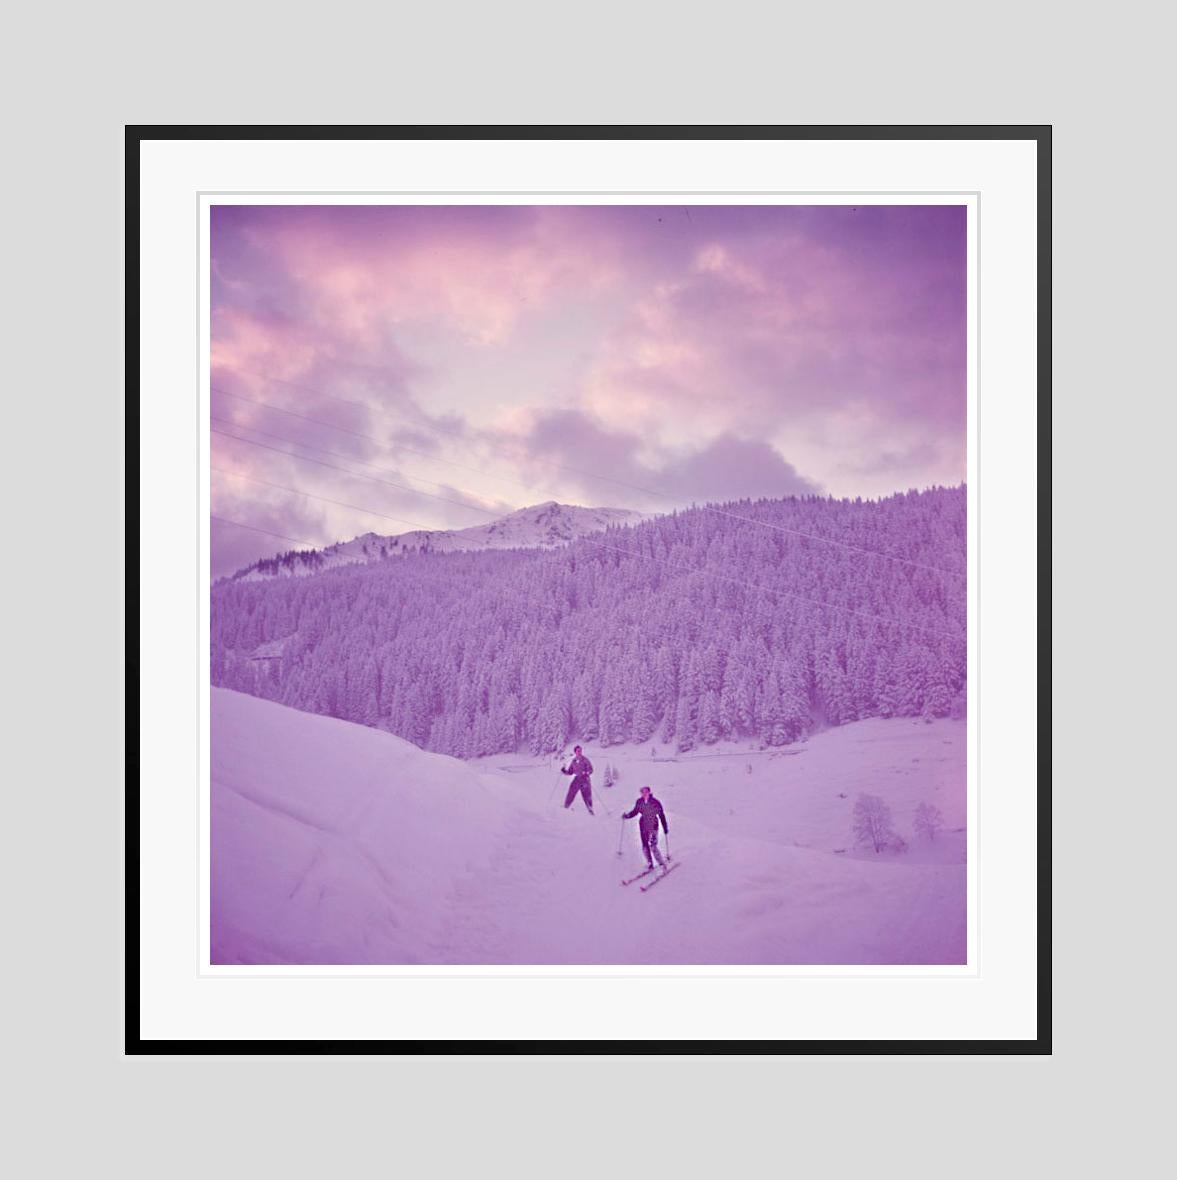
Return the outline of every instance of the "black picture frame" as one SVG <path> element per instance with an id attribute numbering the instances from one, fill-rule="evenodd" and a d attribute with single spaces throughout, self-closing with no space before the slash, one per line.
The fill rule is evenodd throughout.
<path id="1" fill-rule="evenodd" d="M 1042 754 L 1037 779 L 1037 1037 L 1020 1040 L 359 1040 L 144 1039 L 140 1034 L 138 944 L 130 935 L 139 928 L 140 651 L 138 629 L 140 553 L 137 547 L 127 550 L 126 852 L 125 1051 L 127 1055 L 197 1054 L 202 1055 L 698 1055 L 1047 1055 L 1051 1054 L 1051 770 L 1048 755 Z M 1037 167 L 1037 416 L 1047 429 L 1038 449 L 1049 489 L 1051 400 L 1052 130 L 1051 125 L 682 125 L 678 126 L 410 125 L 283 126 L 279 125 L 125 125 L 125 326 L 127 454 L 127 533 L 139 536 L 140 235 L 140 144 L 146 141 L 253 140 L 415 140 L 810 141 L 1022 140 L 1035 142 Z M 1050 493 L 1039 490 L 1037 508 L 1038 536 L 1051 537 Z M 1038 620 L 1049 622 L 1050 606 L 1039 588 Z M 1040 703 L 1036 720 L 1039 737 L 1045 738 L 1046 721 Z"/>

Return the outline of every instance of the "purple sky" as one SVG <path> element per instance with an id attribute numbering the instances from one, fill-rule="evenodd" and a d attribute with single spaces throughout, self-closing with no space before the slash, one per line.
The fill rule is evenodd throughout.
<path id="1" fill-rule="evenodd" d="M 550 499 L 655 511 L 701 501 L 813 491 L 869 497 L 965 478 L 965 208 L 960 206 L 219 206 L 212 209 L 213 515 L 320 545 L 372 531 L 475 526 L 522 505 Z M 292 544 L 213 520 L 212 567 L 214 577 Z"/>

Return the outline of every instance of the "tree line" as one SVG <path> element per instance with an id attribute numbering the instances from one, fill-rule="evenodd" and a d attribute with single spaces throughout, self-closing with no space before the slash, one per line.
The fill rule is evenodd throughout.
<path id="1" fill-rule="evenodd" d="M 733 737 L 785 745 L 815 728 L 872 716 L 943 716 L 962 705 L 967 653 L 965 622 L 966 495 L 964 486 L 901 494 L 877 501 L 798 497 L 694 508 L 587 537 L 556 550 L 480 551 L 393 557 L 295 579 L 223 582 L 211 589 L 211 682 L 308 710 L 387 729 L 425 748 L 465 758 L 527 748 L 535 754 L 560 750 L 573 740 L 608 745 L 657 739 L 683 750 Z M 263 643 L 281 659 L 250 659 Z"/>

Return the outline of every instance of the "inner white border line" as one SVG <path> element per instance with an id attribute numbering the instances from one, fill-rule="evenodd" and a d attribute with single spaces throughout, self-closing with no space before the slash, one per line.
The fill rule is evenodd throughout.
<path id="1" fill-rule="evenodd" d="M 869 191 L 747 190 L 469 191 L 364 190 L 282 192 L 197 190 L 198 223 L 199 309 L 198 457 L 200 561 L 202 602 L 198 647 L 200 726 L 198 777 L 198 939 L 196 973 L 200 978 L 349 978 L 432 979 L 761 978 L 872 979 L 979 978 L 978 913 L 978 834 L 976 657 L 978 618 L 977 528 L 979 421 L 977 378 L 977 222 L 979 198 L 978 190 L 879 190 Z M 210 207 L 226 198 L 239 205 L 259 204 L 258 197 L 276 198 L 279 205 L 317 204 L 306 197 L 344 197 L 347 205 L 365 203 L 376 197 L 457 197 L 460 204 L 487 204 L 486 197 L 514 197 L 508 204 L 535 204 L 538 197 L 565 197 L 556 204 L 622 204 L 604 197 L 646 197 L 637 204 L 653 204 L 658 196 L 692 197 L 695 204 L 750 204 L 749 197 L 801 197 L 805 200 L 771 202 L 783 205 L 817 204 L 842 205 L 852 201 L 814 199 L 822 197 L 853 197 L 856 204 L 885 204 L 890 197 L 920 198 L 904 204 L 965 204 L 967 211 L 967 361 L 966 468 L 967 508 L 967 623 L 966 810 L 968 818 L 966 881 L 966 964 L 943 965 L 555 965 L 211 965 L 210 906 L 210 619 L 207 593 L 211 582 L 210 527 L 211 496 L 209 416 L 211 412 L 211 266 Z M 386 200 L 377 203 L 396 206 L 408 201 Z"/>
<path id="2" fill-rule="evenodd" d="M 487 190 L 474 193 L 469 190 L 306 190 L 295 194 L 281 190 L 197 190 L 197 197 L 243 196 L 252 198 L 266 196 L 298 197 L 293 203 L 304 203 L 301 198 L 315 196 L 459 196 L 463 197 L 524 196 L 531 198 L 542 196 L 678 196 L 721 197 L 750 196 L 855 196 L 925 196 L 979 197 L 979 190 L 957 190 Z"/>

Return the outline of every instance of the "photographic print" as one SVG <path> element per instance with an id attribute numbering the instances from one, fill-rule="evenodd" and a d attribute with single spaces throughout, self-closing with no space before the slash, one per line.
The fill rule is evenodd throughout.
<path id="1" fill-rule="evenodd" d="M 674 197 L 655 203 L 212 203 L 209 213 L 210 696 L 209 943 L 213 966 L 959 966 L 968 962 L 968 211 L 964 201 L 715 203 Z"/>

